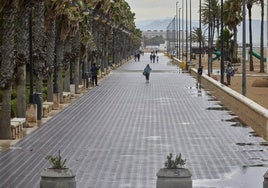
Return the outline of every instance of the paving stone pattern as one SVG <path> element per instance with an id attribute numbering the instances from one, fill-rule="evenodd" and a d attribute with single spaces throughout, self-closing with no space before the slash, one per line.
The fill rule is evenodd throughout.
<path id="1" fill-rule="evenodd" d="M 187 73 L 179 73 L 178 68 L 170 64 L 168 58 L 160 54 L 159 63 L 150 63 L 152 70 L 149 84 L 145 83 L 145 78 L 142 74 L 143 69 L 149 61 L 149 53 L 141 57 L 141 62 L 130 61 L 111 73 L 107 78 L 100 82 L 100 86 L 94 87 L 28 136 L 0 155 L 0 188 L 14 188 L 39 187 L 41 169 L 51 166 L 45 158 L 48 155 L 57 155 L 59 149 L 63 157 L 67 159 L 67 166 L 71 168 L 76 175 L 77 188 L 156 188 L 156 172 L 163 167 L 166 157 L 170 153 L 177 154 L 182 153 L 183 157 L 187 159 L 186 167 L 190 169 L 193 181 L 216 180 L 234 172 L 232 170 L 245 166 L 267 165 L 267 147 L 260 144 L 266 142 L 261 138 L 253 136 L 251 128 L 233 125 L 240 125 L 233 113 L 227 110 L 205 90 L 199 90 L 195 88 L 196 80 Z M 195 187 L 199 185 L 194 183 Z"/>

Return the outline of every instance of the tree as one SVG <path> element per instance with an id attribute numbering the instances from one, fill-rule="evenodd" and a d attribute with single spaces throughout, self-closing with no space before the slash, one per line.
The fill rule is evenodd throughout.
<path id="1" fill-rule="evenodd" d="M 29 20 L 24 18 L 29 18 L 30 4 L 30 0 L 26 1 L 20 1 L 20 5 L 18 6 L 18 10 L 16 18 L 17 22 L 16 33 L 16 47 L 15 47 L 17 52 L 15 56 L 16 66 L 16 73 L 15 82 L 17 89 L 17 93 L 19 93 L 19 95 L 17 95 L 17 112 L 16 116 L 20 118 L 25 118 L 26 114 L 26 101 L 27 103 L 26 96 L 26 64 L 29 59 L 28 57 L 29 53 L 29 29 L 28 31 L 29 25 Z"/>
<path id="2" fill-rule="evenodd" d="M 15 33 L 15 5 L 14 1 L 10 1 L 2 1 L 0 5 L 0 11 L 2 15 L 2 20 L 0 25 L 1 37 L 1 43 L 0 50 L 1 54 L 0 65 L 0 85 L 2 92 L 2 110 L 0 116 L 0 139 L 11 139 L 11 129 L 10 125 L 11 113 L 11 100 L 12 78 L 13 78 L 15 65 L 14 60 L 14 55 L 15 43 L 14 39 Z"/>
<path id="3" fill-rule="evenodd" d="M 253 50 L 252 35 L 252 8 L 253 4 L 257 3 L 260 0 L 247 0 L 248 18 L 249 16 L 249 45 L 250 49 L 249 49 L 250 65 L 250 71 L 254 71 L 253 60 L 253 56 L 252 54 Z"/>
<path id="4" fill-rule="evenodd" d="M 225 27 L 226 25 L 228 29 L 233 32 L 233 36 L 234 38 L 232 46 L 233 48 L 233 53 L 231 57 L 230 58 L 234 61 L 238 60 L 237 59 L 237 51 L 238 47 L 237 40 L 237 26 L 241 23 L 242 19 L 242 1 L 240 0 L 239 1 L 235 0 L 228 0 L 226 1 L 225 1 L 223 6 L 224 12 L 229 13 L 223 15 L 223 20 Z"/>
<path id="5" fill-rule="evenodd" d="M 203 29 L 198 28 L 193 28 L 192 33 L 192 41 L 197 43 L 198 45 L 201 41 L 202 47 L 203 48 L 205 47 L 206 39 L 207 41 L 206 36 L 205 30 L 203 33 L 202 30 Z"/>

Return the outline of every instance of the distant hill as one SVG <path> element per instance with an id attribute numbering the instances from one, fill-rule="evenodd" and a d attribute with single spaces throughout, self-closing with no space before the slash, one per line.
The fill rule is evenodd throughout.
<path id="1" fill-rule="evenodd" d="M 167 19 L 159 20 L 149 20 L 138 22 L 136 24 L 137 28 L 141 29 L 142 31 L 153 30 L 166 30 L 167 28 L 167 27 L 172 20 L 172 18 L 165 18 Z M 253 42 L 254 46 L 259 46 L 260 42 L 260 31 L 261 21 L 259 20 L 252 20 L 253 38 Z M 238 42 L 241 43 L 242 43 L 242 22 L 241 24 L 238 28 Z M 193 20 L 192 21 L 192 28 L 197 27 L 199 27 L 199 21 Z M 246 28 L 247 44 L 249 41 L 249 37 L 248 24 L 248 20 L 246 24 Z M 266 47 L 266 31 L 264 34 L 264 41 Z M 265 31 L 266 29 L 266 21 L 264 25 Z M 188 28 L 190 23 L 188 21 Z M 186 27 L 184 23 L 184 30 L 185 28 Z"/>

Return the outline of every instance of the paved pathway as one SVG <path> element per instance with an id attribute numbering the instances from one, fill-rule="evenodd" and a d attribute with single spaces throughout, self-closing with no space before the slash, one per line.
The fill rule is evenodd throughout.
<path id="1" fill-rule="evenodd" d="M 0 155 L 0 188 L 26 188 L 39 187 L 40 175 L 42 168 L 49 167 L 49 163 L 44 159 L 48 154 L 56 155 L 59 149 L 63 157 L 67 159 L 67 165 L 76 173 L 77 188 L 156 188 L 156 172 L 163 167 L 166 157 L 170 153 L 177 154 L 181 153 L 187 160 L 187 166 L 193 174 L 193 187 L 262 187 L 263 175 L 266 170 L 268 157 L 263 138 L 255 137 L 251 128 L 242 126 L 231 112 L 227 110 L 205 90 L 196 90 L 195 85 L 195 79 L 187 74 L 179 74 L 176 66 L 172 66 L 167 58 L 160 53 L 159 63 L 150 64 L 153 70 L 149 84 L 146 84 L 142 71 L 149 61 L 149 53 L 141 57 L 141 62 L 133 62 L 133 60 L 114 71 L 96 87 L 86 93 L 32 133 Z"/>

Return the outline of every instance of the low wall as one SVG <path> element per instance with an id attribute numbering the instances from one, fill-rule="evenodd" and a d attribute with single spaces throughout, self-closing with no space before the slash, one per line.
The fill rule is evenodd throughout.
<path id="1" fill-rule="evenodd" d="M 222 104 L 237 115 L 242 122 L 251 127 L 258 135 L 262 137 L 266 140 L 268 140 L 268 110 L 265 108 L 246 97 L 224 85 L 210 77 L 204 74 L 203 73 L 201 80 L 201 84 L 203 88 L 210 90 L 211 94 L 217 98 Z M 197 79 L 197 70 L 193 68 L 190 70 L 190 74 Z"/>

